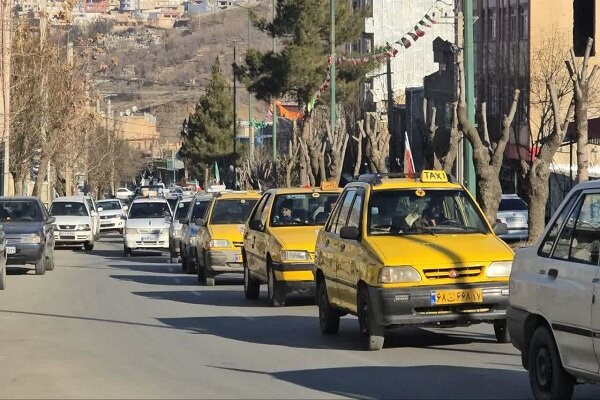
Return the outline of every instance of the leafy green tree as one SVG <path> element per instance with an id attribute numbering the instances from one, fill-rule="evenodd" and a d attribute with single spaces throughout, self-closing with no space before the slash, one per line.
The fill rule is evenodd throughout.
<path id="1" fill-rule="evenodd" d="M 183 124 L 181 135 L 183 143 L 180 153 L 184 161 L 190 170 L 195 176 L 202 177 L 204 172 L 213 168 L 215 161 L 222 168 L 232 160 L 233 143 L 232 139 L 233 117 L 232 106 L 233 102 L 229 84 L 222 71 L 218 56 L 212 67 L 211 78 L 204 94 L 197 104 L 195 110 Z"/>

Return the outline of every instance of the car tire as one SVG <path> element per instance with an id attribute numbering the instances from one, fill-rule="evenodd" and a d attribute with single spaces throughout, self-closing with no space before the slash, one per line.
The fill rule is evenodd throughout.
<path id="1" fill-rule="evenodd" d="M 185 273 L 186 271 L 186 262 L 187 256 L 186 258 L 187 252 L 184 248 L 181 253 L 181 272 Z"/>
<path id="2" fill-rule="evenodd" d="M 47 256 L 46 270 L 49 271 L 53 271 L 54 269 L 54 250 L 51 250 L 49 256 Z"/>
<path id="3" fill-rule="evenodd" d="M 281 307 L 285 306 L 286 300 L 286 294 L 277 281 L 275 277 L 273 269 L 269 262 L 267 270 L 268 279 L 268 296 L 269 304 L 273 307 Z"/>
<path id="4" fill-rule="evenodd" d="M 122 228 L 118 230 L 119 234 L 122 235 L 123 235 L 124 231 Z"/>
<path id="5" fill-rule="evenodd" d="M 248 266 L 244 260 L 244 293 L 246 299 L 256 299 L 259 297 L 260 287 L 260 282 L 250 276 L 250 272 Z"/>
<path id="6" fill-rule="evenodd" d="M 385 337 L 385 327 L 378 325 L 375 320 L 374 314 L 367 290 L 364 286 L 359 288 L 358 299 L 358 314 L 359 326 L 362 336 L 363 334 L 364 345 L 365 349 L 371 351 L 377 351 L 383 348 Z"/>
<path id="7" fill-rule="evenodd" d="M 317 284 L 317 295 L 316 301 L 318 305 L 319 313 L 319 320 L 321 332 L 322 334 L 327 335 L 337 334 L 339 332 L 340 318 L 340 313 L 333 307 L 331 305 L 328 299 L 326 284 L 324 280 L 320 280 Z"/>
<path id="8" fill-rule="evenodd" d="M 532 391 L 535 398 L 541 400 L 566 399 L 571 399 L 575 383 L 575 379 L 564 370 L 560 358 L 554 339 L 548 328 L 544 326 L 540 326 L 535 331 L 531 339 L 529 347 L 529 378 Z"/>
<path id="9" fill-rule="evenodd" d="M 184 272 L 188 274 L 192 274 L 196 273 L 196 266 L 194 262 L 188 257 L 186 257 L 185 267 L 185 271 Z"/>
<path id="10" fill-rule="evenodd" d="M 510 341 L 510 337 L 509 332 L 507 326 L 507 322 L 506 318 L 501 320 L 496 320 L 493 322 L 493 326 L 496 339 L 498 343 L 509 343 Z"/>
<path id="11" fill-rule="evenodd" d="M 127 246 L 124 245 L 124 257 L 128 258 L 131 257 L 132 253 L 132 249 L 127 247 Z"/>
<path id="12" fill-rule="evenodd" d="M 84 243 L 84 249 L 87 251 L 92 251 L 94 247 L 94 243 L 93 242 L 91 243 Z"/>
<path id="13" fill-rule="evenodd" d="M 45 252 L 43 253 L 41 257 L 35 264 L 35 274 L 38 275 L 44 275 L 46 271 L 46 257 Z"/>
<path id="14" fill-rule="evenodd" d="M 5 255 L 3 260 L 1 264 L 0 262 L 0 290 L 4 290 L 6 287 L 6 264 L 7 266 L 6 259 L 6 255 Z"/>

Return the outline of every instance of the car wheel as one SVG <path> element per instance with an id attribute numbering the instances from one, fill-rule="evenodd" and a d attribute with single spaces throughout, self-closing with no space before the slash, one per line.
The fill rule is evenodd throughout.
<path id="1" fill-rule="evenodd" d="M 328 299 L 325 280 L 319 280 L 317 287 L 317 301 L 319 312 L 319 320 L 321 332 L 326 335 L 337 334 L 339 330 L 340 318 L 339 312 L 333 307 L 331 305 Z"/>
<path id="2" fill-rule="evenodd" d="M 94 246 L 94 245 L 93 241 L 92 243 L 86 242 L 88 243 L 84 243 L 84 247 L 86 251 L 90 251 L 93 250 Z"/>
<path id="3" fill-rule="evenodd" d="M 363 287 L 359 288 L 358 299 L 358 317 L 361 334 L 363 335 L 365 348 L 371 351 L 381 350 L 383 347 L 385 336 L 385 328 L 377 324 L 374 317 L 374 312 L 371 306 L 367 290 Z"/>
<path id="4" fill-rule="evenodd" d="M 195 262 L 188 257 L 186 257 L 185 268 L 185 273 L 190 274 L 196 273 L 196 267 Z"/>
<path id="5" fill-rule="evenodd" d="M 131 257 L 132 253 L 132 252 L 131 248 L 128 248 L 128 247 L 124 245 L 124 257 L 128 257 L 127 258 Z"/>
<path id="6" fill-rule="evenodd" d="M 35 271 L 36 275 L 44 275 L 46 271 L 46 255 L 44 250 L 44 255 L 43 253 L 41 257 L 35 264 Z"/>
<path id="7" fill-rule="evenodd" d="M 4 290 L 6 287 L 6 256 L 5 256 L 2 262 L 1 264 L 0 262 L 0 290 Z"/>
<path id="8" fill-rule="evenodd" d="M 493 322 L 494 332 L 498 343 L 509 343 L 510 341 L 510 336 L 507 327 L 507 321 L 508 320 L 505 319 L 501 320 L 496 320 Z"/>
<path id="9" fill-rule="evenodd" d="M 186 272 L 186 262 L 187 256 L 186 258 L 187 252 L 184 248 L 181 253 L 181 268 L 182 272 Z"/>
<path id="10" fill-rule="evenodd" d="M 54 269 L 54 252 L 55 251 L 51 250 L 48 257 L 47 258 L 46 270 L 49 271 L 53 271 Z"/>
<path id="11" fill-rule="evenodd" d="M 286 298 L 286 294 L 276 280 L 275 277 L 273 268 L 268 264 L 268 296 L 269 302 L 272 307 L 280 307 L 285 306 Z"/>
<path id="12" fill-rule="evenodd" d="M 245 261 L 244 262 L 244 293 L 246 299 L 254 299 L 258 298 L 260 290 L 260 283 L 255 279 L 250 276 L 249 270 Z"/>
<path id="13" fill-rule="evenodd" d="M 122 228 L 118 230 L 119 234 L 122 235 L 123 235 L 123 231 L 124 231 Z"/>
<path id="14" fill-rule="evenodd" d="M 531 339 L 529 349 L 529 378 L 532 391 L 536 399 L 550 400 L 555 399 L 571 399 L 573 392 L 575 381 L 573 377 L 566 372 L 562 366 L 559 354 L 553 337 L 548 328 L 541 326 L 536 329 Z"/>

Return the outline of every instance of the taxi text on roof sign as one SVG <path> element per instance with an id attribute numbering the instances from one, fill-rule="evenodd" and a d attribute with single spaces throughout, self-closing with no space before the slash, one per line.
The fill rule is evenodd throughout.
<path id="1" fill-rule="evenodd" d="M 325 190 L 336 189 L 338 188 L 338 186 L 337 182 L 333 181 L 323 181 L 320 186 L 321 190 Z"/>
<path id="2" fill-rule="evenodd" d="M 423 170 L 420 178 L 421 182 L 427 183 L 444 182 L 444 183 L 448 182 L 448 178 L 445 172 L 444 171 L 432 170 Z"/>

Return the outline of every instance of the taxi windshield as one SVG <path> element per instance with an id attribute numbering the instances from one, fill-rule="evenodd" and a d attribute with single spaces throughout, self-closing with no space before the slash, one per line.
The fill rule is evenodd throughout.
<path id="1" fill-rule="evenodd" d="M 316 193 L 284 194 L 276 196 L 274 205 L 271 212 L 271 226 L 276 227 L 306 225 L 324 225 L 328 217 L 332 210 L 339 195 L 338 193 Z"/>
<path id="2" fill-rule="evenodd" d="M 373 192 L 369 201 L 368 230 L 368 235 L 443 234 L 478 233 L 489 233 L 489 229 L 482 216 L 469 196 L 463 190 L 417 189 L 409 190 L 389 190 Z"/>
<path id="3" fill-rule="evenodd" d="M 224 199 L 222 200 L 217 200 L 214 205 L 210 219 L 210 224 L 241 224 L 245 223 L 249 216 L 249 215 L 257 201 L 256 199 Z"/>

